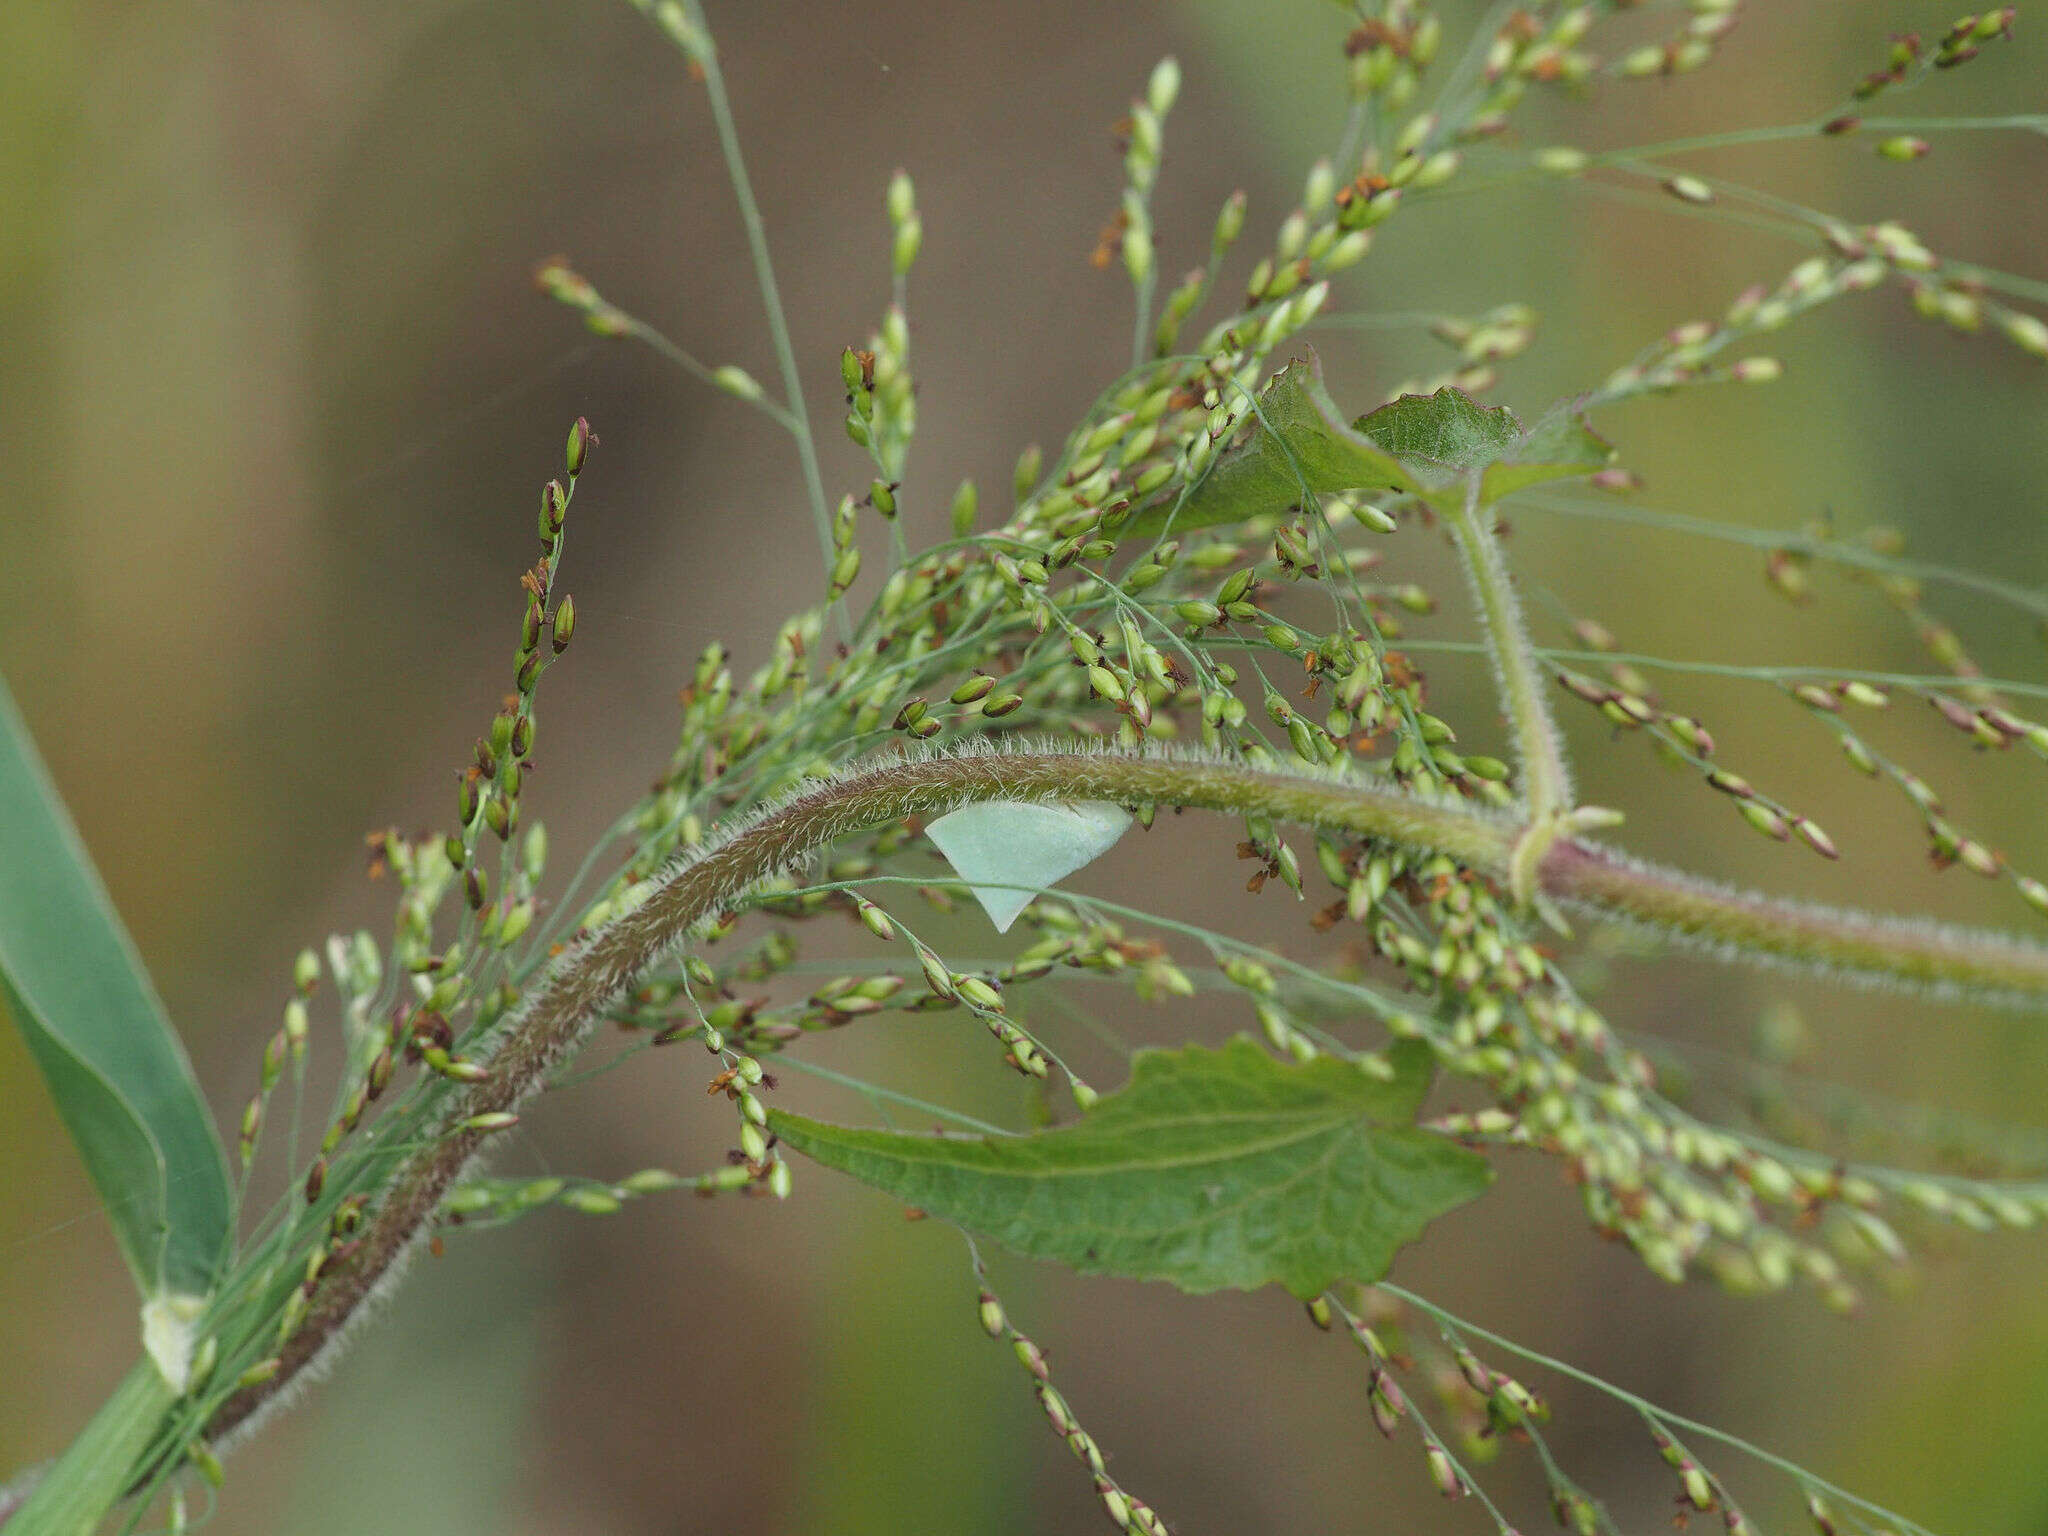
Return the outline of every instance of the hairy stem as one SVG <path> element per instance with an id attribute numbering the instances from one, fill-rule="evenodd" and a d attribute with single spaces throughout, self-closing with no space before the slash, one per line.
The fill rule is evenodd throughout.
<path id="1" fill-rule="evenodd" d="M 1540 868 L 1540 887 L 1549 896 L 1738 958 L 1772 960 L 1871 982 L 1894 982 L 1935 992 L 2011 999 L 2048 994 L 2048 949 L 2007 935 L 1798 902 L 1747 891 L 1639 861 L 1597 845 L 1560 839 L 1547 853 Z"/>
<path id="2" fill-rule="evenodd" d="M 1502 862 L 1515 831 L 1510 824 L 1384 788 L 1255 772 L 1234 765 L 1167 758 L 1039 751 L 977 754 L 896 763 L 840 778 L 799 797 L 710 849 L 690 849 L 654 879 L 651 897 L 560 955 L 509 1022 L 486 1079 L 459 1100 L 447 1123 L 456 1128 L 475 1115 L 515 1109 L 639 976 L 761 881 L 852 832 L 912 815 L 933 816 L 974 801 L 1015 799 L 1150 802 L 1270 816 L 1446 852 L 1461 862 L 1490 867 Z M 410 1161 L 372 1218 L 348 1267 L 328 1278 L 305 1321 L 281 1353 L 277 1374 L 227 1400 L 209 1428 L 215 1439 L 244 1423 L 336 1344 L 365 1301 L 429 1228 L 444 1196 L 477 1158 L 486 1136 L 457 1128 Z"/>
<path id="3" fill-rule="evenodd" d="M 487 1079 L 469 1091 L 450 1114 L 451 1132 L 412 1159 L 375 1213 L 351 1262 L 327 1280 L 305 1322 L 284 1349 L 277 1375 L 228 1399 L 209 1428 L 215 1438 L 251 1418 L 329 1350 L 397 1263 L 430 1227 L 442 1200 L 478 1156 L 485 1137 L 459 1127 L 472 1116 L 516 1108 L 640 976 L 767 879 L 856 831 L 912 816 L 931 817 L 972 802 L 1109 800 L 1257 815 L 1449 856 L 1471 869 L 1504 880 L 1522 827 L 1456 800 L 1441 800 L 1358 780 L 1254 770 L 1234 763 L 1179 756 L 1018 748 L 891 762 L 829 780 L 709 845 L 686 850 L 650 881 L 644 902 L 559 955 L 505 1026 Z M 1945 989 L 2048 996 L 2048 949 L 1997 935 L 1807 906 L 1721 887 L 1562 837 L 1550 843 L 1537 872 L 1542 891 L 1551 896 L 1734 952 Z"/>
<path id="4" fill-rule="evenodd" d="M 1572 808 L 1572 793 L 1561 737 L 1546 705 L 1541 676 L 1521 619 L 1507 567 L 1488 522 L 1491 511 L 1480 503 L 1480 475 L 1472 474 L 1463 506 L 1450 520 L 1480 607 L 1498 677 L 1503 708 L 1511 724 L 1521 762 L 1526 802 L 1532 825 L 1542 825 Z"/>

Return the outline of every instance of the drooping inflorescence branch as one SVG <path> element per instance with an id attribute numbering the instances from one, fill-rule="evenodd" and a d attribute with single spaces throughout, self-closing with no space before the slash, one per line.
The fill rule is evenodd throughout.
<path id="1" fill-rule="evenodd" d="M 1522 828 L 1496 813 L 1346 777 L 1270 772 L 1192 755 L 1056 749 L 1040 746 L 969 751 L 874 765 L 828 780 L 669 864 L 639 905 L 568 949 L 503 1027 L 490 1071 L 450 1112 L 451 1133 L 414 1157 L 368 1223 L 348 1270 L 329 1282 L 316 1309 L 288 1344 L 275 1374 L 229 1400 L 213 1422 L 216 1435 L 245 1421 L 334 1345 L 385 1275 L 427 1231 L 444 1197 L 477 1158 L 492 1117 L 515 1110 L 641 975 L 762 883 L 855 831 L 912 816 L 934 816 L 975 801 L 1099 801 L 1205 809 L 1350 832 L 1408 849 L 1444 854 L 1485 876 L 1503 880 Z M 2048 996 L 2048 950 L 2004 936 L 1803 905 L 1721 887 L 1571 839 L 1552 842 L 1539 867 L 1539 888 L 1552 897 L 1708 944 L 1732 956 L 1754 956 L 1872 979 L 1995 995 Z"/>

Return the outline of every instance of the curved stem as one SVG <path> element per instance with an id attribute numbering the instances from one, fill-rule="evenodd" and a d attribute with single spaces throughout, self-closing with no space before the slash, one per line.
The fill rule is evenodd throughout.
<path id="1" fill-rule="evenodd" d="M 369 1222 L 354 1258 L 324 1284 L 314 1308 L 283 1351 L 277 1374 L 227 1400 L 209 1427 L 214 1437 L 245 1424 L 333 1349 L 369 1299 L 431 1226 L 444 1195 L 476 1161 L 486 1136 L 460 1127 L 473 1116 L 516 1109 L 642 974 L 761 884 L 853 832 L 913 816 L 932 817 L 975 801 L 1106 801 L 1204 809 L 1314 826 L 1448 857 L 1502 881 L 1524 828 L 1487 810 L 1355 779 L 1262 771 L 1202 757 L 1024 747 L 895 761 L 829 779 L 706 845 L 686 850 L 649 881 L 641 904 L 561 953 L 502 1028 L 488 1079 L 474 1086 L 449 1114 L 449 1133 L 413 1157 Z M 1807 906 L 1718 886 L 1561 837 L 1550 845 L 1538 869 L 1539 888 L 1552 897 L 1667 930 L 1724 950 L 1944 989 L 2048 997 L 2048 949 L 1999 935 Z"/>

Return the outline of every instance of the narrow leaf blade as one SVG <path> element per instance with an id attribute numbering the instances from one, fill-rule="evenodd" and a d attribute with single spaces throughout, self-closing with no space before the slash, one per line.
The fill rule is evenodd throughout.
<path id="1" fill-rule="evenodd" d="M 1486 1160 L 1412 1123 L 1433 1071 L 1427 1047 L 1406 1043 L 1394 1051 L 1395 1076 L 1388 1082 L 1336 1057 L 1284 1064 L 1241 1036 L 1214 1050 L 1200 1046 L 1138 1053 L 1129 1084 L 1070 1126 L 1017 1137 L 925 1136 L 833 1126 L 777 1111 L 770 1125 L 785 1143 L 814 1159 L 1018 1252 L 1088 1272 L 1166 1281 L 1196 1293 L 1277 1282 L 1299 1296 L 1312 1297 L 1340 1278 L 1368 1281 L 1383 1277 L 1399 1247 L 1418 1236 L 1431 1219 L 1483 1193 L 1493 1176 Z"/>
<path id="2" fill-rule="evenodd" d="M 109 1214 L 119 1246 L 145 1296 L 206 1293 L 219 1272 L 229 1240 L 232 1200 L 227 1166 L 213 1122 L 184 1051 L 5 686 L 0 681 L 0 1000 L 21 1030 Z"/>

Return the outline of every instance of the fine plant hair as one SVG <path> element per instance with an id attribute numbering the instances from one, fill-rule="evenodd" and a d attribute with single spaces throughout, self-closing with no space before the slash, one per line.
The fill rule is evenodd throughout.
<path id="1" fill-rule="evenodd" d="M 1679 1103 L 1661 1050 L 1600 1013 L 1573 968 L 1579 929 L 1618 925 L 1664 947 L 1949 1002 L 2048 1007 L 2047 884 L 1951 818 L 1932 782 L 1864 737 L 1858 715 L 1916 701 L 1977 750 L 2048 755 L 2047 686 L 1984 676 L 1927 592 L 1956 588 L 2039 619 L 2041 593 L 1869 540 L 1653 516 L 1601 414 L 1621 401 L 1778 377 L 1762 338 L 1832 302 L 1895 289 L 1921 318 L 2048 361 L 2041 283 L 1955 260 L 1897 221 L 1858 224 L 1668 165 L 1697 147 L 1823 137 L 1909 163 L 1942 133 L 2048 121 L 1878 117 L 1872 104 L 1995 54 L 2014 26 L 2012 7 L 1959 18 L 1940 36 L 1873 39 L 1875 69 L 1814 122 L 1599 153 L 1519 143 L 1517 111 L 1533 93 L 1614 90 L 1714 66 L 1737 0 L 1654 8 L 1651 42 L 1626 2 L 1501 8 L 1464 36 L 1421 0 L 1360 0 L 1328 50 L 1352 111 L 1233 298 L 1221 276 L 1248 228 L 1242 193 L 1221 208 L 1203 262 L 1163 293 L 1150 203 L 1181 75 L 1165 60 L 1130 105 L 1121 200 L 1097 258 L 1129 275 L 1136 315 L 1130 368 L 1085 405 L 1059 452 L 1024 451 L 1007 498 L 923 485 L 907 469 L 919 409 L 906 305 L 924 230 L 908 174 L 887 183 L 891 295 L 872 337 L 835 351 L 846 436 L 873 460 L 870 479 L 831 502 L 799 373 L 826 355 L 789 332 L 711 31 L 698 0 L 632 0 L 700 84 L 717 131 L 767 315 L 781 388 L 689 356 L 561 256 L 540 264 L 537 285 L 601 336 L 652 348 L 790 435 L 820 551 L 819 601 L 785 621 L 752 671 L 714 642 L 692 667 L 674 756 L 561 887 L 542 895 L 551 852 L 524 794 L 541 678 L 572 648 L 577 612 L 561 585 L 576 488 L 607 451 L 581 419 L 538 503 L 539 559 L 525 575 L 515 689 L 462 770 L 451 829 L 372 840 L 399 893 L 390 936 L 342 935 L 302 954 L 234 1141 L 242 1196 L 263 1157 L 286 1173 L 290 1196 L 243 1213 L 233 1255 L 173 1361 L 145 1360 L 69 1453 L 0 1495 L 7 1536 L 186 1520 L 224 1476 L 221 1459 L 327 1373 L 422 1247 L 557 1204 L 596 1217 L 669 1191 L 788 1199 L 809 1156 L 958 1226 L 968 1255 L 961 1314 L 1007 1345 L 1111 1528 L 1139 1536 L 1184 1528 L 1124 1486 L 993 1287 L 984 1244 L 1198 1291 L 1275 1281 L 1357 1349 L 1372 1419 L 1446 1499 L 1474 1499 L 1503 1534 L 1526 1522 L 1491 1492 L 1482 1463 L 1503 1441 L 1528 1447 L 1561 1527 L 1588 1536 L 1620 1527 L 1544 1439 L 1546 1376 L 1602 1392 L 1639 1420 L 1682 1511 L 1739 1535 L 1767 1527 L 1740 1502 L 1765 1473 L 1777 1529 L 1930 1534 L 1802 1466 L 1476 1326 L 1386 1275 L 1391 1252 L 1517 1150 L 1567 1169 L 1592 1225 L 1665 1281 L 1757 1292 L 1803 1286 L 1842 1311 L 1922 1233 L 2048 1222 L 2048 1181 L 1868 1162 Z M 1675 218 L 1739 215 L 1802 251 L 1792 270 L 1665 336 L 1531 425 L 1478 401 L 1534 335 L 1523 306 L 1437 323 L 1448 366 L 1338 408 L 1313 345 L 1347 325 L 1337 295 L 1412 204 L 1469 187 L 1525 183 L 1652 197 Z M 1664 701 L 1650 673 L 1719 675 L 1789 698 L 1832 734 L 1851 771 L 1895 789 L 1937 866 L 1965 868 L 2011 892 L 2013 932 L 1828 906 L 1730 884 L 1623 852 L 1623 813 L 1578 800 L 1557 714 L 1587 708 L 1700 781 L 1702 807 L 1787 848 L 1838 856 L 1819 822 L 1722 762 L 1710 726 Z M 1752 550 L 1788 601 L 1833 578 L 1875 589 L 1929 651 L 1925 675 L 1679 662 L 1629 653 L 1595 621 L 1570 614 L 1577 648 L 1539 647 L 1500 523 L 1507 512 L 1640 523 Z M 1083 1254 L 1002 1202 L 1024 1154 L 1106 1181 L 1138 1230 L 1236 1157 L 1220 1114 L 1191 1171 L 1118 1186 L 1086 1149 L 1133 1125 L 1118 1158 L 1141 1162 L 1167 1102 L 1262 1114 L 1320 1156 L 1357 1158 L 1386 1204 L 1302 1247 L 1306 1213 L 1232 1234 L 1227 1277 L 1164 1245 Z M 1284 886 L 1328 945 L 1319 963 L 1017 873 L 1023 808 L 1107 807 L 1161 829 L 1181 809 L 1240 822 L 1250 892 Z M 490 1158 L 605 1025 L 642 1048 L 703 1048 L 736 1128 L 731 1160 L 694 1177 L 653 1168 L 621 1178 L 496 1178 Z M 923 1138 L 815 1123 L 775 1105 L 769 1061 L 882 1012 L 951 1012 L 987 1031 L 989 1067 L 1033 1079 L 1057 1124 L 1019 1134 L 867 1084 L 967 1129 Z M 1256 1028 L 1215 1048 L 1140 1053 L 1127 1087 L 1085 1082 L 1028 1005 L 1080 973 L 1154 1000 L 1210 992 L 1240 1001 Z M 909 913 L 1003 888 L 1026 890 L 1025 943 L 998 964 L 950 962 Z M 1431 702 L 1425 661 L 1484 652 L 1516 761 L 1471 752 Z M 1400 571 L 1400 538 L 1441 525 L 1462 564 L 1479 630 L 1460 642 L 1407 634 L 1432 598 Z M 853 918 L 881 956 L 806 991 L 792 966 L 806 921 Z M 296 1146 L 311 1053 L 338 1032 L 343 1071 L 313 1156 Z M 922 833 L 955 812 L 994 830 L 994 866 L 943 865 Z M 950 537 L 912 550 L 898 503 L 948 506 Z"/>

